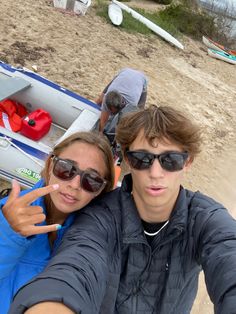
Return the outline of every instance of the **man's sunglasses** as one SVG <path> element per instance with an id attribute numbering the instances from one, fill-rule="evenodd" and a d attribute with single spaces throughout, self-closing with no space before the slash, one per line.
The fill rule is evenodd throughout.
<path id="1" fill-rule="evenodd" d="M 158 160 L 162 168 L 167 171 L 172 172 L 182 170 L 188 157 L 188 153 L 186 152 L 179 152 L 171 151 L 160 154 L 155 154 L 147 152 L 141 151 L 126 151 L 126 155 L 129 163 L 132 168 L 139 170 L 143 170 L 147 169 L 151 167 L 155 159 L 159 159 Z"/>
<path id="2" fill-rule="evenodd" d="M 107 181 L 100 176 L 96 171 L 90 170 L 86 170 L 82 171 L 79 167 L 75 166 L 73 162 L 69 160 L 59 158 L 59 157 L 54 156 L 53 159 L 54 166 L 53 167 L 53 174 L 59 179 L 64 181 L 68 181 L 71 180 L 78 175 L 80 176 L 80 182 L 81 188 L 87 192 L 94 193 L 96 193 L 103 190 L 107 182 Z"/>

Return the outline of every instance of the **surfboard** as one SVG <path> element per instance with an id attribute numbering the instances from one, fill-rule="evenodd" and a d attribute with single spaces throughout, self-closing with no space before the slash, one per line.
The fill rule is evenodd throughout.
<path id="1" fill-rule="evenodd" d="M 110 3 L 108 7 L 108 15 L 111 21 L 114 25 L 118 26 L 122 23 L 123 19 L 123 14 L 121 9 L 118 5 L 114 3 Z"/>
<path id="2" fill-rule="evenodd" d="M 211 49 L 209 47 L 208 52 L 208 53 L 211 57 L 219 59 L 227 62 L 232 64 L 236 64 L 236 56 L 234 56 L 225 52 L 222 52 L 217 50 Z"/>
<path id="3" fill-rule="evenodd" d="M 180 49 L 184 49 L 184 47 L 179 41 L 166 31 L 151 21 L 134 10 L 130 8 L 126 5 L 116 0 L 112 0 L 112 4 L 113 3 L 117 5 L 123 10 L 131 14 L 133 18 L 137 19 L 139 21 L 145 25 L 155 33 L 164 39 L 168 42 L 172 44 Z"/>

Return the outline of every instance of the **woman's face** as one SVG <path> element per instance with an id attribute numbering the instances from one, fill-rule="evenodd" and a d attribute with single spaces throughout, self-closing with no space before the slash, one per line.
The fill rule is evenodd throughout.
<path id="1" fill-rule="evenodd" d="M 72 179 L 68 181 L 64 181 L 56 177 L 53 173 L 53 161 L 51 161 L 50 167 L 49 180 L 49 184 L 59 184 L 59 189 L 55 191 L 50 194 L 52 201 L 57 210 L 65 214 L 68 214 L 75 211 L 80 209 L 89 203 L 94 197 L 98 195 L 101 191 L 97 193 L 91 193 L 86 191 L 81 187 L 80 182 L 80 177 L 81 176 L 77 175 Z M 96 171 L 102 178 L 105 178 L 106 170 L 106 166 L 103 158 L 103 154 L 98 148 L 93 145 L 80 142 L 74 142 L 61 153 L 58 157 L 64 159 L 72 161 L 79 169 L 84 170 L 88 169 Z"/>

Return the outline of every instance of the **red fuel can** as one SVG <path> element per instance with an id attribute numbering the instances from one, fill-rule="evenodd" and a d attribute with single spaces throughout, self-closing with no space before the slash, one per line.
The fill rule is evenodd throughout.
<path id="1" fill-rule="evenodd" d="M 27 137 L 37 141 L 38 140 L 48 133 L 49 130 L 52 122 L 52 118 L 48 112 L 41 109 L 38 109 L 32 112 L 23 119 L 22 127 L 20 131 L 21 134 Z"/>

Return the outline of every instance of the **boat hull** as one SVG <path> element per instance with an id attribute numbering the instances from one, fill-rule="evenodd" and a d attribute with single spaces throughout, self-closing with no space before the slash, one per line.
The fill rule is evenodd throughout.
<path id="1" fill-rule="evenodd" d="M 209 47 L 208 52 L 208 54 L 212 57 L 235 65 L 236 63 L 236 56 L 233 56 L 225 52 L 222 52 L 217 50 L 211 49 Z"/>
<path id="2" fill-rule="evenodd" d="M 20 134 L 0 126 L 0 177 L 10 181 L 14 179 L 18 180 L 23 187 L 30 187 L 40 179 L 40 173 L 44 165 L 45 160 L 55 144 L 61 140 L 66 136 L 76 131 L 87 131 L 93 129 L 97 122 L 100 116 L 100 107 L 96 104 L 69 90 L 64 88 L 49 80 L 25 68 L 15 68 L 5 63 L 0 61 L 0 83 L 4 85 L 4 80 L 10 79 L 15 77 L 23 79 L 30 83 L 30 87 L 20 91 L 11 96 L 10 99 L 17 101 L 24 105 L 29 112 L 33 111 L 40 108 L 49 112 L 52 118 L 53 122 L 47 135 L 37 141 L 32 140 Z"/>
<path id="3" fill-rule="evenodd" d="M 236 56 L 236 50 L 233 50 L 229 49 L 226 47 L 214 41 L 209 38 L 208 38 L 205 36 L 203 36 L 202 39 L 203 43 L 209 48 L 215 50 L 223 52 L 225 52 L 234 56 Z"/>

